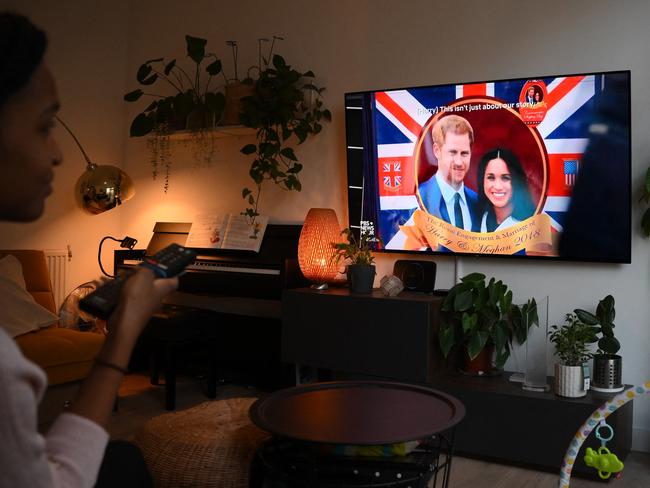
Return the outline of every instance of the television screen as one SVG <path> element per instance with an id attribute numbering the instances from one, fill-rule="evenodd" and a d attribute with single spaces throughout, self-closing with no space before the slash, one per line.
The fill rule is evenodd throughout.
<path id="1" fill-rule="evenodd" d="M 492 255 L 614 262 L 630 262 L 631 251 L 630 152 L 630 71 L 528 78 L 349 93 L 345 97 L 350 226 L 360 228 L 363 222 L 371 223 L 379 240 L 378 249 L 387 251 Z"/>

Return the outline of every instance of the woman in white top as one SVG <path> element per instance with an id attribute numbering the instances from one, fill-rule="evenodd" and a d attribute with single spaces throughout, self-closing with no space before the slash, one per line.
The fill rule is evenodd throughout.
<path id="1" fill-rule="evenodd" d="M 526 176 L 517 157 L 510 150 L 503 148 L 497 148 L 487 152 L 481 159 L 478 165 L 477 174 L 479 204 L 482 214 L 480 232 L 492 232 L 509 227 L 533 215 L 535 209 L 529 191 Z"/>
<path id="2" fill-rule="evenodd" d="M 98 476 L 103 457 L 115 459 L 111 449 L 107 449 L 108 435 L 105 429 L 135 342 L 153 312 L 159 307 L 164 296 L 178 286 L 177 279 L 155 280 L 152 271 L 141 270 L 127 281 L 119 306 L 109 320 L 109 330 L 105 343 L 71 407 L 56 420 L 45 437 L 37 432 L 37 407 L 46 386 L 46 377 L 43 371 L 24 357 L 13 340 L 0 326 L 0 486 L 40 488 L 65 487 L 90 488 L 97 482 L 99 486 L 144 486 L 152 484 L 149 475 L 125 475 L 125 481 L 109 481 Z M 52 133 L 59 102 L 55 81 L 43 59 L 46 43 L 46 35 L 22 16 L 0 12 L 0 221 L 30 222 L 39 218 L 43 212 L 46 198 L 52 192 L 56 166 L 61 164 L 62 156 Z M 102 468 L 102 474 L 112 475 L 130 470 L 131 461 L 142 462 L 133 446 L 112 468 Z"/>

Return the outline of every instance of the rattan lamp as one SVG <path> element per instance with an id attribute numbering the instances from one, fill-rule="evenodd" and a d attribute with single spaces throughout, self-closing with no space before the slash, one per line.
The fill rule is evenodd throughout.
<path id="1" fill-rule="evenodd" d="M 304 276 L 314 283 L 311 288 L 326 289 L 328 282 L 333 282 L 338 272 L 338 266 L 337 261 L 333 259 L 334 251 L 332 243 L 341 241 L 340 229 L 335 211 L 331 209 L 321 208 L 311 208 L 307 215 L 300 236 L 298 246 L 298 259 L 300 268 Z"/>

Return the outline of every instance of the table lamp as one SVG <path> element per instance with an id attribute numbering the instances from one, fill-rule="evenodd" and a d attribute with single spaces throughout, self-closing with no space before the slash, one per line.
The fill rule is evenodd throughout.
<path id="1" fill-rule="evenodd" d="M 298 260 L 301 271 L 306 278 L 314 283 L 311 288 L 322 289 L 328 289 L 327 283 L 334 281 L 339 269 L 337 261 L 333 259 L 334 253 L 333 243 L 341 241 L 340 229 L 335 211 L 331 209 L 321 208 L 311 208 L 307 215 L 300 234 L 298 246 Z"/>
<path id="2" fill-rule="evenodd" d="M 75 198 L 79 206 L 87 213 L 94 215 L 102 213 L 115 207 L 132 198 L 135 193 L 134 185 L 130 177 L 122 169 L 108 165 L 96 165 L 91 161 L 77 138 L 72 131 L 60 118 L 55 117 L 72 137 L 86 160 L 87 165 L 86 170 L 77 181 L 75 188 Z"/>

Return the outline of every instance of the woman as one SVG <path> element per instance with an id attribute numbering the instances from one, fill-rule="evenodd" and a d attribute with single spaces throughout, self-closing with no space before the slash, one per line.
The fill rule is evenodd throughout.
<path id="1" fill-rule="evenodd" d="M 92 487 L 96 482 L 108 440 L 106 426 L 135 341 L 151 315 L 159 307 L 163 297 L 177 287 L 177 279 L 155 280 L 152 272 L 142 269 L 126 283 L 120 304 L 109 320 L 109 331 L 105 343 L 71 407 L 56 420 L 45 437 L 37 432 L 37 406 L 46 386 L 46 376 L 40 368 L 24 358 L 11 337 L 0 327 L 0 446 L 0 474 L 2 486 L 29 487 Z M 0 13 L 0 221 L 29 222 L 38 219 L 43 212 L 46 197 L 51 193 L 55 167 L 61 163 L 62 156 L 51 131 L 59 104 L 55 82 L 43 59 L 46 43 L 46 36 L 25 18 L 14 14 Z M 131 476 L 126 482 L 102 478 L 125 468 L 134 461 L 141 461 L 137 451 L 130 450 L 114 469 L 103 467 L 97 486 L 145 486 L 152 481 L 146 472 Z M 115 458 L 115 449 L 107 449 L 106 458 Z M 145 485 L 136 484 L 138 475 Z"/>
<path id="2" fill-rule="evenodd" d="M 479 212 L 482 216 L 480 232 L 492 232 L 509 227 L 533 215 L 535 209 L 528 188 L 526 176 L 516 156 L 506 148 L 497 148 L 486 153 L 481 159 L 478 166 L 478 180 Z"/>

